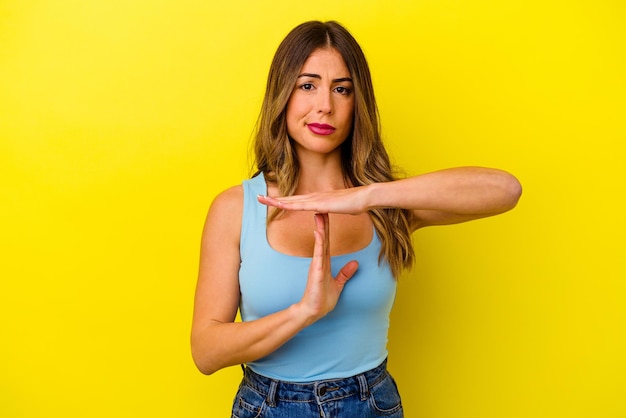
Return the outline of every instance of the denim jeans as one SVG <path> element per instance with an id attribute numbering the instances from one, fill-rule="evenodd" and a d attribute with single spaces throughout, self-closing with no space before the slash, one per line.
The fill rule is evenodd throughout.
<path id="1" fill-rule="evenodd" d="M 395 382 L 387 370 L 385 360 L 381 365 L 373 369 L 352 377 L 304 383 L 283 382 L 259 375 L 248 368 L 244 368 L 244 376 L 234 401 L 232 413 L 232 418 L 249 418 L 253 417 L 274 418 L 304 418 L 308 417 L 341 418 L 360 418 L 381 417 L 400 418 L 404 417 L 400 396 Z"/>

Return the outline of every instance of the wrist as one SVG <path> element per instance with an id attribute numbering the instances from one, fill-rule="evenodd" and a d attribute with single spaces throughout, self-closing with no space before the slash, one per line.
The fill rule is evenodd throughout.
<path id="1" fill-rule="evenodd" d="M 380 199 L 382 191 L 381 189 L 382 183 L 373 183 L 368 185 L 364 186 L 365 196 L 365 211 L 378 208 L 385 206 L 382 205 Z"/>
<path id="2" fill-rule="evenodd" d="M 307 327 L 317 321 L 316 315 L 301 302 L 299 302 L 289 306 L 288 310 L 293 321 L 298 324 L 303 328 Z"/>

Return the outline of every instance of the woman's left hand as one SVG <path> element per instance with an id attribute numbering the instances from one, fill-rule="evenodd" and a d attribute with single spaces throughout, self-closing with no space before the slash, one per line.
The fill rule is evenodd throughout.
<path id="1" fill-rule="evenodd" d="M 337 213 L 357 215 L 365 212 L 369 209 L 367 203 L 367 186 L 361 186 L 352 188 L 323 192 L 283 197 L 257 196 L 259 202 L 263 204 L 285 210 L 306 211 L 313 211 L 319 213 Z"/>
<path id="2" fill-rule="evenodd" d="M 505 212 L 516 206 L 522 191 L 519 181 L 512 175 L 502 170 L 479 167 L 458 167 L 423 174 L 403 179 L 332 191 L 282 197 L 258 196 L 259 203 L 285 210 L 313 211 L 319 213 L 361 214 L 376 208 L 398 208 L 413 211 L 414 229 L 432 225 L 442 225 L 462 222 L 494 215 Z"/>

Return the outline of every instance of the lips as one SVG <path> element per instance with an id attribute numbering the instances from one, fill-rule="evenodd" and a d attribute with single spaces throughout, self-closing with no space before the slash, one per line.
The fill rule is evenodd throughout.
<path id="1" fill-rule="evenodd" d="M 335 130 L 336 128 L 330 125 L 326 124 L 312 123 L 308 123 L 310 124 L 307 124 L 308 129 L 313 133 L 319 135 L 328 135 L 332 134 Z"/>

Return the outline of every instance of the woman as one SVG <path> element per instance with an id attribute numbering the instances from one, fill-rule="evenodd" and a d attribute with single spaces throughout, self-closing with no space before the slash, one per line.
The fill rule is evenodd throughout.
<path id="1" fill-rule="evenodd" d="M 336 22 L 307 22 L 293 29 L 281 43 L 271 65 L 255 143 L 257 173 L 253 178 L 218 195 L 210 208 L 203 233 L 201 259 L 192 330 L 192 355 L 199 370 L 208 375 L 228 365 L 245 364 L 243 378 L 233 406 L 233 416 L 294 417 L 333 416 L 348 417 L 403 416 L 400 398 L 394 382 L 386 369 L 388 317 L 395 297 L 396 281 L 402 270 L 411 266 L 414 257 L 410 234 L 425 226 L 457 223 L 501 213 L 515 207 L 522 189 L 514 176 L 500 170 L 472 167 L 449 169 L 399 180 L 393 178 L 389 159 L 380 139 L 377 110 L 367 61 L 355 39 Z M 234 322 L 239 308 L 243 322 Z"/>

